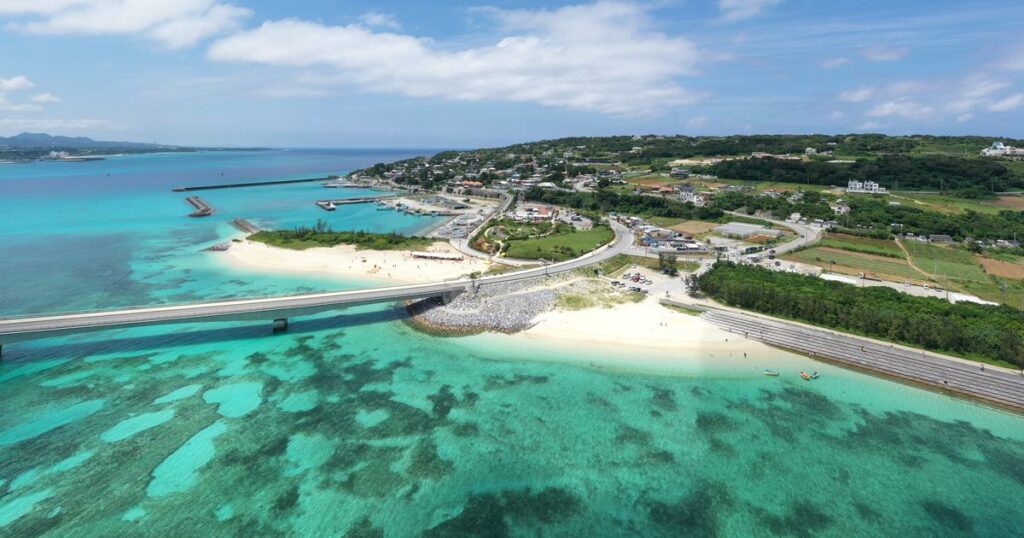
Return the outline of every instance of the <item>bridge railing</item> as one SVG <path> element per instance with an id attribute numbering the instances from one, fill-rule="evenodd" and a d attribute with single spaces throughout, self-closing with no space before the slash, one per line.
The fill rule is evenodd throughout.
<path id="1" fill-rule="evenodd" d="M 255 301 L 283 299 L 290 299 L 329 294 L 352 292 L 376 292 L 393 289 L 407 288 L 418 284 L 406 285 L 401 285 L 372 288 L 364 288 L 324 290 L 314 290 L 283 294 L 253 297 L 249 296 L 237 296 L 215 297 L 182 302 L 151 303 L 138 305 L 114 305 L 76 310 L 41 312 L 28 314 L 0 315 L 0 321 L 20 320 L 47 317 L 70 316 L 92 314 L 114 311 L 123 311 L 208 305 L 218 303 L 228 303 L 238 301 Z M 469 283 L 470 279 L 447 280 L 420 284 L 423 286 L 445 284 L 449 284 L 453 286 Z"/>

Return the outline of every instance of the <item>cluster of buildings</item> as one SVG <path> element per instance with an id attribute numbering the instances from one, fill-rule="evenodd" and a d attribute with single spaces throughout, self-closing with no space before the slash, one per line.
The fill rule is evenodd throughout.
<path id="1" fill-rule="evenodd" d="M 530 203 L 525 203 L 516 208 L 511 214 L 510 217 L 515 220 L 521 222 L 536 223 L 553 222 L 558 213 L 556 207 L 551 205 Z"/>
<path id="2" fill-rule="evenodd" d="M 649 224 L 639 217 L 611 214 L 610 217 L 625 225 L 633 232 L 636 243 L 650 249 L 655 252 L 662 252 L 684 254 L 700 254 L 710 252 L 707 244 L 698 240 L 691 236 L 669 229 Z"/>
<path id="3" fill-rule="evenodd" d="M 988 157 L 1019 157 L 1024 158 L 1024 148 L 1019 148 L 1005 145 L 1003 142 L 993 142 L 991 146 L 980 151 L 981 156 Z"/>
<path id="4" fill-rule="evenodd" d="M 433 157 L 412 159 L 375 167 L 354 175 L 352 179 L 368 183 L 379 182 L 389 184 L 401 184 L 407 189 L 410 185 L 427 184 L 457 194 L 470 194 L 481 189 L 490 189 L 515 191 L 533 188 L 586 191 L 595 189 L 603 179 L 611 183 L 624 182 L 620 172 L 603 167 L 594 167 L 590 161 L 577 157 L 574 151 L 556 153 L 549 150 L 538 155 L 509 153 L 503 155 L 483 154 L 477 152 L 443 153 Z"/>
<path id="5" fill-rule="evenodd" d="M 848 193 L 887 194 L 887 189 L 872 181 L 864 181 L 850 180 L 846 189 L 847 194 Z"/>

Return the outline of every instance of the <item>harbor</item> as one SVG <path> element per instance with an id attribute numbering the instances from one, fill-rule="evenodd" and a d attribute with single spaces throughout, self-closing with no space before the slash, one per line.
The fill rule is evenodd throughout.
<path id="1" fill-rule="evenodd" d="M 386 195 L 382 195 L 348 198 L 319 200 L 315 202 L 317 206 L 326 211 L 334 211 L 337 206 L 378 202 L 385 199 L 396 196 L 393 194 L 384 194 Z"/>

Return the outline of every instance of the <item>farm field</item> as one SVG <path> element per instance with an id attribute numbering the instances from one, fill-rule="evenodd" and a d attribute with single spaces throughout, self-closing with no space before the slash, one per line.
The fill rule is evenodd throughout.
<path id="1" fill-rule="evenodd" d="M 886 280 L 899 281 L 927 282 L 927 278 L 908 265 L 905 260 L 888 257 L 849 251 L 831 247 L 822 247 L 816 246 L 809 249 L 795 252 L 781 256 L 784 260 L 795 261 L 828 269 L 831 264 L 831 271 L 856 276 L 862 272 L 868 272 L 879 278 Z"/>
<path id="2" fill-rule="evenodd" d="M 1024 280 L 1024 259 L 1019 259 L 1015 262 L 999 260 L 980 256 L 975 256 L 975 260 L 981 265 L 986 273 L 994 276 L 1016 280 Z"/>

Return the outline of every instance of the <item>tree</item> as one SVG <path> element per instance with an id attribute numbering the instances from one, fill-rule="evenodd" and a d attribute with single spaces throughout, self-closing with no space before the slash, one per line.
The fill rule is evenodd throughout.
<path id="1" fill-rule="evenodd" d="M 661 252 L 659 255 L 659 263 L 658 268 L 662 271 L 667 271 L 670 275 L 675 276 L 678 272 L 678 258 L 676 254 L 667 252 Z"/>

